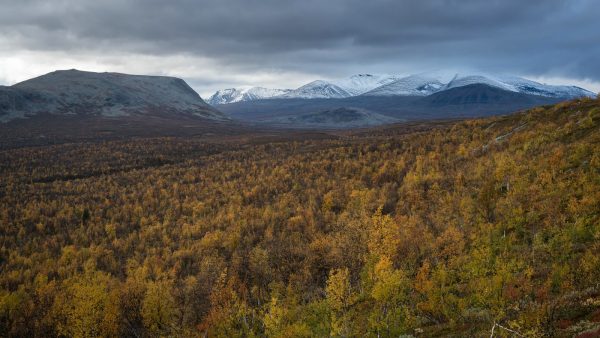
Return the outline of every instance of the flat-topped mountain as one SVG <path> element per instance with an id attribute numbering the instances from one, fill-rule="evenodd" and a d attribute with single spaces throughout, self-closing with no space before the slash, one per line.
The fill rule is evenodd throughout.
<path id="1" fill-rule="evenodd" d="M 178 115 L 215 120 L 226 120 L 226 116 L 203 101 L 199 95 L 181 79 L 172 77 L 132 75 L 117 73 L 99 73 L 75 70 L 63 70 L 53 72 L 7 87 L 0 87 L 0 121 L 5 122 L 18 118 L 30 117 L 42 114 L 117 117 L 137 115 L 152 115 L 169 116 Z"/>

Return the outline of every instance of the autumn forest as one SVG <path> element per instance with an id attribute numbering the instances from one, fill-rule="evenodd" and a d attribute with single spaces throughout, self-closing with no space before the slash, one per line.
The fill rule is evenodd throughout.
<path id="1" fill-rule="evenodd" d="M 373 129 L 315 134 L 306 138 L 256 135 L 232 139 L 181 137 L 164 137 L 90 141 L 0 150 L 0 337 L 146 337 L 169 336 L 227 337 L 437 337 L 442 336 L 465 337 L 593 337 L 600 328 L 600 100 L 586 98 L 497 117 L 381 127 Z"/>

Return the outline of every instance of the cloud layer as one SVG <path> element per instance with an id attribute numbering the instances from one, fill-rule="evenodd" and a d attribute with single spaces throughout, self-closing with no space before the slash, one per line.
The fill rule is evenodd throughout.
<path id="1" fill-rule="evenodd" d="M 444 69 L 466 69 L 508 73 L 538 78 L 567 78 L 595 87 L 600 83 L 600 2 L 595 0 L 489 0 L 369 0 L 201 0 L 110 0 L 100 1 L 68 0 L 45 1 L 39 0 L 0 0 L 0 82 L 11 83 L 58 68 L 75 68 L 182 76 L 203 94 L 224 86 L 259 84 L 267 86 L 293 87 L 315 77 L 330 78 L 361 72 L 408 73 Z"/>

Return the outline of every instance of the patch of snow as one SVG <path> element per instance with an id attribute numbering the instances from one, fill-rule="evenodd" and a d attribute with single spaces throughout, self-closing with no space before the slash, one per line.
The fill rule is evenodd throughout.
<path id="1" fill-rule="evenodd" d="M 306 99 L 329 98 L 343 98 L 353 96 L 342 88 L 335 84 L 327 81 L 320 80 L 316 80 L 289 92 L 285 94 L 274 97 L 275 98 L 299 98 Z"/>
<path id="2" fill-rule="evenodd" d="M 208 99 L 208 103 L 212 105 L 225 104 L 244 101 L 249 101 L 261 99 L 266 99 L 285 94 L 291 91 L 290 89 L 275 89 L 260 87 L 252 87 L 248 88 L 230 88 L 217 91 Z"/>
<path id="3" fill-rule="evenodd" d="M 378 87 L 386 85 L 395 81 L 399 79 L 399 77 L 394 75 L 386 75 L 364 74 L 356 74 L 344 79 L 339 80 L 332 82 L 336 85 L 343 89 L 347 92 L 353 96 L 357 96 L 372 90 Z"/>
<path id="4" fill-rule="evenodd" d="M 569 99 L 581 97 L 594 97 L 595 94 L 582 88 L 574 86 L 548 85 L 540 83 L 520 77 L 503 75 L 486 75 L 476 74 L 478 75 L 457 76 L 447 84 L 446 89 L 464 86 L 471 84 L 484 84 L 510 91 L 526 94 L 542 96 L 546 97 L 563 98 Z"/>
<path id="5" fill-rule="evenodd" d="M 502 82 L 493 78 L 488 77 L 483 75 L 470 75 L 462 76 L 457 74 L 445 87 L 444 89 L 449 89 L 454 88 L 461 87 L 474 84 L 483 84 L 515 92 L 519 91 L 513 86 Z"/>
<path id="6" fill-rule="evenodd" d="M 365 93 L 362 95 L 369 96 L 426 96 L 436 92 L 443 88 L 444 84 L 437 79 L 423 75 L 412 75 L 397 80 L 385 85 L 379 87 Z"/>
<path id="7" fill-rule="evenodd" d="M 505 84 L 513 87 L 516 91 L 527 94 L 544 96 L 549 97 L 567 98 L 588 97 L 593 97 L 596 95 L 592 92 L 576 86 L 554 85 L 549 85 L 538 83 L 538 82 L 514 76 L 498 76 L 497 80 Z"/>

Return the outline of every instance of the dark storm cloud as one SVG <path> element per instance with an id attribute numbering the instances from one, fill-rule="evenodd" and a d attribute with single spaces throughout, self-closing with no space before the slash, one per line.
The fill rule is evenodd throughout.
<path id="1" fill-rule="evenodd" d="M 592 0 L 487 0 L 406 0 L 308 0 L 294 1 L 272 0 L 205 0 L 201 1 L 181 0 L 35 1 L 4 1 L 0 15 L 0 34 L 10 41 L 10 48 L 31 50 L 66 51 L 96 50 L 106 53 L 130 52 L 152 55 L 194 55 L 219 60 L 220 64 L 236 66 L 236 70 L 270 68 L 333 75 L 347 74 L 362 69 L 385 71 L 417 71 L 435 68 L 477 68 L 483 70 L 600 80 L 600 1 Z"/>

